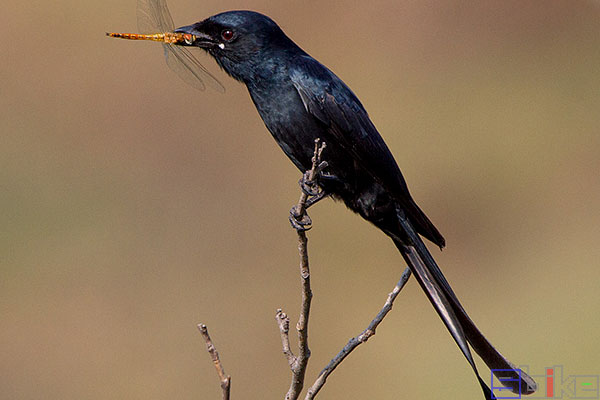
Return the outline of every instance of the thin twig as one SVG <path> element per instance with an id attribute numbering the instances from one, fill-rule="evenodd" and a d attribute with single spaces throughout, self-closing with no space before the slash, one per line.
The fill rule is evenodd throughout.
<path id="1" fill-rule="evenodd" d="M 205 341 L 207 349 L 210 355 L 216 370 L 219 376 L 220 381 L 222 390 L 222 400 L 229 400 L 230 396 L 230 391 L 231 377 L 225 373 L 224 369 L 220 360 L 219 355 L 216 348 L 212 342 L 207 327 L 203 324 L 198 324 L 198 328 Z"/>
<path id="2" fill-rule="evenodd" d="M 289 337 L 289 317 L 279 309 L 276 316 L 282 340 L 283 351 L 288 361 L 292 374 L 291 384 L 285 398 L 287 400 L 297 400 L 303 388 L 307 364 L 310 357 L 310 351 L 308 343 L 308 326 L 312 294 L 310 282 L 310 275 L 307 242 L 306 229 L 296 229 L 298 237 L 298 247 L 300 258 L 300 270 L 302 289 L 301 310 L 296 328 L 298 335 L 298 356 L 294 355 L 290 348 Z M 321 161 L 321 155 L 326 146 L 318 138 L 315 142 L 314 154 L 312 160 L 312 168 L 305 175 L 301 184 L 311 184 L 316 187 L 315 196 L 318 192 L 318 185 L 316 181 L 321 171 L 326 167 L 327 163 Z M 303 189 L 298 202 L 293 208 L 293 218 L 298 218 L 310 221 L 305 211 L 311 204 L 309 191 Z"/>
<path id="3" fill-rule="evenodd" d="M 277 310 L 276 318 L 279 328 L 282 342 L 283 352 L 287 359 L 290 366 L 294 365 L 296 358 L 291 350 L 290 346 L 289 331 L 289 317 L 280 309 Z"/>
<path id="4" fill-rule="evenodd" d="M 296 400 L 299 396 L 303 387 L 306 369 L 310 355 L 310 351 L 308 343 L 308 326 L 312 294 L 310 282 L 310 275 L 307 245 L 308 239 L 305 231 L 297 231 L 298 235 L 299 243 L 298 247 L 300 255 L 300 266 L 302 286 L 302 292 L 301 309 L 296 328 L 298 335 L 298 355 L 295 359 L 295 362 L 291 365 L 292 373 L 292 380 L 289 391 L 286 395 L 286 400 Z"/>
<path id="5" fill-rule="evenodd" d="M 394 301 L 410 277 L 411 273 L 410 269 L 406 268 L 397 284 L 387 298 L 386 302 L 381 310 L 362 333 L 351 339 L 344 347 L 329 363 L 321 372 L 313 385 L 308 389 L 305 400 L 312 400 L 316 395 L 325 383 L 328 377 L 335 369 L 356 347 L 365 342 L 376 333 L 376 329 L 391 309 Z"/>

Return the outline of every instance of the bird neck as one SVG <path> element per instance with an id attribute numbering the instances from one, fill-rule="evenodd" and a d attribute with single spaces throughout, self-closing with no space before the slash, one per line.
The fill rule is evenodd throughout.
<path id="1" fill-rule="evenodd" d="M 277 42 L 268 47 L 261 46 L 242 55 L 230 58 L 224 57 L 220 58 L 216 57 L 219 64 L 231 77 L 246 84 L 249 88 L 254 85 L 263 87 L 271 82 L 277 81 L 287 75 L 288 68 L 291 62 L 300 54 L 305 54 L 303 50 L 290 40 L 286 38 L 285 46 Z"/>

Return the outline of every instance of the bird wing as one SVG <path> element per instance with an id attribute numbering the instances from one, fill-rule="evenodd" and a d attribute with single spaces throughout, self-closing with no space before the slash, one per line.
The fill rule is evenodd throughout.
<path id="1" fill-rule="evenodd" d="M 327 126 L 337 142 L 377 180 L 389 190 L 400 195 L 408 192 L 407 186 L 395 161 L 390 151 L 370 119 L 366 111 L 354 93 L 334 74 L 327 68 L 311 57 L 306 55 L 302 55 L 295 58 L 293 66 L 290 70 L 290 77 L 292 82 L 299 94 L 306 110 Z"/>
<path id="2" fill-rule="evenodd" d="M 323 123 L 338 144 L 366 171 L 385 188 L 404 210 L 419 232 L 440 247 L 445 246 L 445 240 L 438 230 L 412 199 L 406 183 L 392 154 L 370 119 L 362 104 L 346 84 L 327 68 L 308 55 L 298 55 L 289 69 L 290 78 L 300 97 L 307 112 Z"/>

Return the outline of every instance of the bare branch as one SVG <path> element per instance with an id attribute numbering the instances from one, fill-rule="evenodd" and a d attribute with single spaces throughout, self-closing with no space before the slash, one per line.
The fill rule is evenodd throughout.
<path id="1" fill-rule="evenodd" d="M 310 273 L 308 261 L 307 244 L 308 240 L 305 231 L 297 230 L 299 242 L 298 247 L 301 261 L 300 267 L 302 286 L 302 294 L 301 309 L 296 328 L 298 335 L 298 346 L 299 348 L 298 355 L 290 366 L 292 371 L 292 381 L 285 400 L 295 400 L 299 397 L 303 387 L 306 369 L 310 355 L 310 350 L 308 344 L 308 325 L 312 294 L 310 283 Z"/>
<path id="2" fill-rule="evenodd" d="M 231 377 L 225 373 L 224 369 L 220 360 L 219 355 L 216 348 L 213 344 L 207 328 L 204 324 L 197 325 L 199 330 L 205 341 L 207 349 L 210 355 L 217 372 L 219 376 L 220 381 L 222 390 L 222 400 L 229 400 L 230 396 L 230 389 Z"/>
<path id="3" fill-rule="evenodd" d="M 307 364 L 310 356 L 310 351 L 308 343 L 308 326 L 312 294 L 310 282 L 310 274 L 306 230 L 310 229 L 312 222 L 307 214 L 306 209 L 324 197 L 325 193 L 320 188 L 318 184 L 318 176 L 328 164 L 320 159 L 326 144 L 317 139 L 315 143 L 314 154 L 312 160 L 312 168 L 304 174 L 300 182 L 302 190 L 298 203 L 290 210 L 290 221 L 297 232 L 298 238 L 298 247 L 300 258 L 300 272 L 302 288 L 301 310 L 296 328 L 298 335 L 298 355 L 294 356 L 290 349 L 289 338 L 289 317 L 279 309 L 277 313 L 277 319 L 282 339 L 283 351 L 288 361 L 292 374 L 291 384 L 285 398 L 287 400 L 297 400 L 303 388 Z"/>
<path id="4" fill-rule="evenodd" d="M 344 347 L 329 363 L 321 372 L 313 385 L 308 389 L 305 400 L 312 400 L 324 385 L 328 377 L 335 369 L 356 347 L 365 342 L 376 333 L 376 329 L 391 309 L 394 301 L 410 277 L 411 273 L 410 269 L 406 268 L 397 284 L 387 298 L 386 302 L 381 310 L 362 333 L 351 339 Z"/>
<path id="5" fill-rule="evenodd" d="M 321 160 L 321 155 L 326 146 L 318 138 L 315 142 L 314 154 L 312 160 L 312 168 L 304 173 L 299 183 L 302 190 L 298 203 L 290 209 L 290 221 L 298 236 L 298 247 L 300 259 L 300 273 L 302 290 L 300 315 L 296 327 L 298 338 L 298 356 L 291 349 L 289 331 L 290 320 L 286 313 L 278 309 L 276 315 L 276 319 L 280 333 L 283 352 L 287 360 L 292 373 L 292 378 L 285 400 L 297 400 L 303 389 L 307 365 L 311 354 L 308 343 L 308 326 L 312 296 L 308 252 L 308 239 L 306 233 L 312 226 L 312 222 L 306 211 L 311 206 L 326 196 L 318 181 L 321 173 L 327 166 L 327 162 Z M 407 267 L 402 276 L 388 297 L 383 307 L 363 332 L 350 340 L 344 347 L 328 364 L 320 373 L 317 379 L 306 393 L 305 400 L 312 400 L 324 385 L 328 377 L 336 368 L 356 347 L 365 342 L 376 333 L 376 329 L 391 309 L 396 298 L 410 277 L 411 271 Z M 229 400 L 231 376 L 226 375 L 215 347 L 204 324 L 200 324 L 198 327 L 206 343 L 207 348 L 220 379 L 223 396 L 223 400 Z"/>
<path id="6" fill-rule="evenodd" d="M 290 348 L 289 329 L 289 317 L 281 309 L 277 309 L 276 318 L 279 328 L 282 342 L 283 352 L 287 359 L 291 368 L 296 361 L 296 357 L 293 353 Z"/>

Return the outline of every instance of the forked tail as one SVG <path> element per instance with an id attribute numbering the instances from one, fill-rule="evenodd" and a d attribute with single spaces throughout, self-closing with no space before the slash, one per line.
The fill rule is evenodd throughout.
<path id="1" fill-rule="evenodd" d="M 439 268 L 423 242 L 401 210 L 398 210 L 398 217 L 400 228 L 409 240 L 409 244 L 397 237 L 391 237 L 424 291 L 451 334 L 475 373 L 486 398 L 493 399 L 491 391 L 479 374 L 468 345 L 469 343 L 473 349 L 482 359 L 504 386 L 519 394 L 532 394 L 537 388 L 535 381 L 524 372 L 519 370 L 512 363 L 496 350 L 475 325 L 462 306 Z"/>

